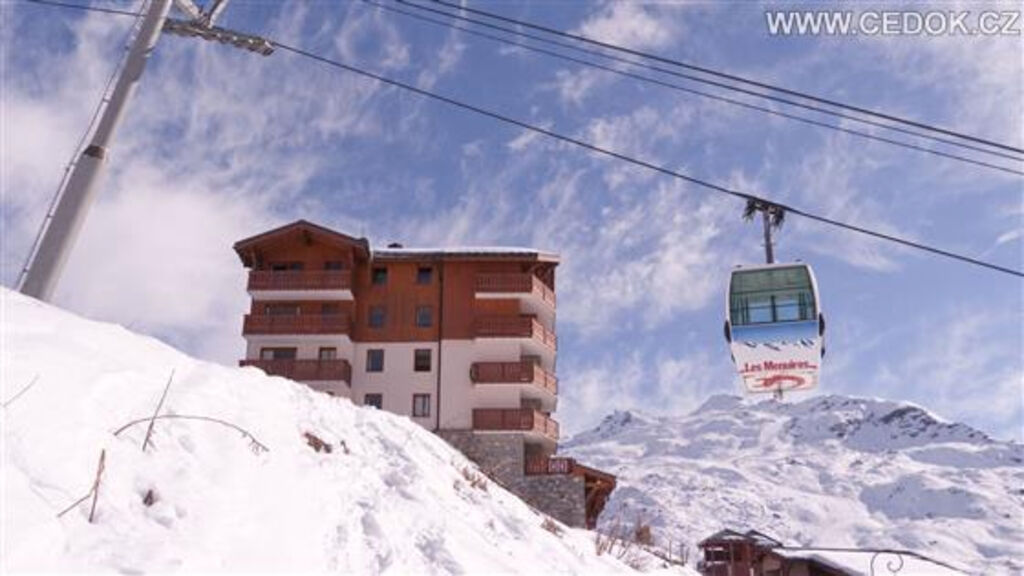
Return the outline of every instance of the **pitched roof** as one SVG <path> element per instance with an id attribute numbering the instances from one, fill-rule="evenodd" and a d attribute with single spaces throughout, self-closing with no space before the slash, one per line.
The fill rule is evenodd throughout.
<path id="1" fill-rule="evenodd" d="M 531 248 L 494 246 L 480 247 L 465 246 L 465 247 L 381 248 L 373 248 L 373 259 L 378 260 L 417 260 L 426 258 L 471 260 L 476 259 L 492 259 L 525 260 L 559 263 L 559 258 L 557 254 Z"/>
<path id="2" fill-rule="evenodd" d="M 303 219 L 296 221 L 236 242 L 233 247 L 246 266 L 251 265 L 250 256 L 253 249 L 266 242 L 272 241 L 291 233 L 300 232 L 315 236 L 328 243 L 340 246 L 354 246 L 364 255 L 368 256 L 370 251 L 368 239 L 362 238 L 356 238 L 330 229 Z"/>
<path id="3" fill-rule="evenodd" d="M 391 261 L 435 259 L 462 260 L 495 259 L 544 262 L 557 264 L 560 260 L 558 254 L 530 248 L 493 246 L 479 247 L 430 247 L 420 248 L 392 247 L 371 249 L 366 238 L 356 238 L 308 221 L 301 219 L 294 222 L 236 242 L 233 247 L 246 266 L 251 265 L 251 251 L 260 245 L 297 231 L 315 235 L 327 242 L 343 246 L 355 246 L 364 256 L 372 256 L 374 260 Z"/>
<path id="4" fill-rule="evenodd" d="M 963 575 L 967 573 L 952 566 L 910 551 L 902 550 L 872 549 L 812 548 L 783 548 L 772 549 L 772 553 L 787 559 L 797 559 L 818 564 L 844 573 L 857 574 L 870 574 L 883 570 L 909 576 L 948 576 Z"/>
<path id="5" fill-rule="evenodd" d="M 723 529 L 699 541 L 697 546 L 702 546 L 706 543 L 725 541 L 738 541 L 749 540 L 749 537 L 745 534 L 729 529 Z"/>

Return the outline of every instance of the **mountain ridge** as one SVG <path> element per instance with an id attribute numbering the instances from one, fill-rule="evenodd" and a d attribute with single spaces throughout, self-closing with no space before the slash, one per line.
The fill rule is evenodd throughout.
<path id="1" fill-rule="evenodd" d="M 563 451 L 618 475 L 620 484 L 610 501 L 602 522 L 627 521 L 642 517 L 658 535 L 693 545 L 721 528 L 760 530 L 791 545 L 905 548 L 971 570 L 988 573 L 1019 573 L 1024 567 L 1024 503 L 1024 444 L 995 439 L 965 424 L 947 421 L 918 404 L 875 398 L 863 398 L 829 394 L 792 402 L 765 400 L 756 402 L 729 395 L 714 395 L 686 416 L 656 416 L 634 411 L 616 411 L 563 444 Z"/>

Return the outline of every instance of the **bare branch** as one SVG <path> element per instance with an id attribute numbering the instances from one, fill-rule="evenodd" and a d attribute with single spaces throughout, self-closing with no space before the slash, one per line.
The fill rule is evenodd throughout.
<path id="1" fill-rule="evenodd" d="M 88 519 L 89 523 L 93 523 L 96 507 L 101 479 L 105 466 L 105 448 L 101 453 L 96 475 L 92 489 L 93 500 Z"/>
<path id="2" fill-rule="evenodd" d="M 93 484 L 89 492 L 79 499 L 57 514 L 58 519 L 59 518 L 85 501 L 90 497 L 93 497 L 89 518 L 89 523 L 93 522 L 98 495 L 98 491 L 100 484 L 102 474 L 105 468 L 105 448 L 101 453 L 96 473 Z"/>
<path id="3" fill-rule="evenodd" d="M 36 383 L 39 378 L 39 374 L 36 374 L 27 385 L 20 390 L 12 397 L 8 400 L 2 403 L 0 407 L 5 409 L 12 403 L 16 400 L 30 388 Z"/>
<path id="4" fill-rule="evenodd" d="M 155 421 L 162 407 L 167 395 L 175 373 L 175 369 L 172 369 L 171 373 L 158 404 L 150 421 L 142 447 L 142 451 L 145 452 L 147 447 L 149 444 Z"/>
<path id="5" fill-rule="evenodd" d="M 203 421 L 216 423 L 233 429 L 241 433 L 243 437 L 249 439 L 254 453 L 269 452 L 269 448 L 265 445 L 257 440 L 253 434 L 246 430 L 232 423 L 212 417 L 195 415 L 167 414 L 163 415 L 158 415 L 151 418 L 142 418 L 129 422 L 114 432 L 115 437 L 125 430 L 135 425 L 152 420 L 165 419 L 178 419 Z"/>

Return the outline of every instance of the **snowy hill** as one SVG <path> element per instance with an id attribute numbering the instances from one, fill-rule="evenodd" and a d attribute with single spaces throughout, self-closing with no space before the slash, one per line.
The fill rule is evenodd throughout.
<path id="1" fill-rule="evenodd" d="M 1020 574 L 1024 565 L 1024 446 L 997 441 L 965 425 L 944 422 L 917 406 L 874 399 L 822 396 L 791 404 L 770 400 L 753 403 L 729 396 L 715 396 L 687 417 L 659 418 L 628 412 L 612 413 L 595 428 L 575 436 L 562 450 L 618 475 L 620 482 L 601 521 L 632 521 L 638 513 L 651 523 L 656 538 L 687 541 L 691 546 L 721 528 L 757 529 L 790 545 L 850 547 L 881 547 L 910 549 L 981 574 Z"/>
<path id="2" fill-rule="evenodd" d="M 2 289 L 2 384 L 2 481 L 0 570 L 153 572 L 262 571 L 424 574 L 465 572 L 600 573 L 630 571 L 608 555 L 596 556 L 592 534 L 552 525 L 512 495 L 478 475 L 468 461 L 439 438 L 405 419 L 320 394 L 284 379 L 267 377 L 255 369 L 235 369 L 196 361 L 155 340 L 138 336 L 120 327 L 88 321 Z M 113 435 L 123 424 L 152 414 L 173 369 L 174 375 L 162 414 L 216 418 L 248 432 L 251 437 L 216 421 L 169 418 L 156 421 L 151 448 L 141 451 L 147 421 Z M 57 514 L 91 490 L 101 450 L 105 450 L 105 464 L 97 499 L 95 523 L 89 524 L 90 498 L 58 519 Z M 306 432 L 331 445 L 331 452 L 313 450 Z"/>

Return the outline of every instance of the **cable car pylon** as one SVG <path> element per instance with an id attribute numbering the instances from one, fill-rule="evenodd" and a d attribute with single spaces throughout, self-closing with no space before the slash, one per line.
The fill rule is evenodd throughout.
<path id="1" fill-rule="evenodd" d="M 772 232 L 782 226 L 786 213 L 784 207 L 751 197 L 744 208 L 743 218 L 750 222 L 760 212 L 764 236 L 765 266 L 738 266 L 732 272 L 727 293 L 725 335 L 735 365 L 749 392 L 771 392 L 777 400 L 782 400 L 784 391 L 809 389 L 817 385 L 821 360 L 824 355 L 824 317 L 820 310 L 820 298 L 816 280 L 811 267 L 803 262 L 776 264 Z"/>
<path id="2" fill-rule="evenodd" d="M 122 119 L 127 104 L 138 85 L 144 69 L 162 31 L 228 44 L 266 56 L 273 52 L 273 47 L 266 39 L 218 27 L 213 24 L 227 6 L 229 0 L 212 0 L 204 11 L 191 0 L 173 0 L 173 4 L 189 18 L 182 20 L 168 18 L 172 0 L 151 0 L 138 32 L 110 94 L 105 96 L 105 105 L 96 128 L 92 133 L 84 150 L 76 151 L 76 157 L 44 220 L 19 277 L 19 292 L 46 301 L 51 300 L 62 272 L 89 210 L 95 199 L 95 188 L 107 160 L 109 146 Z"/>

